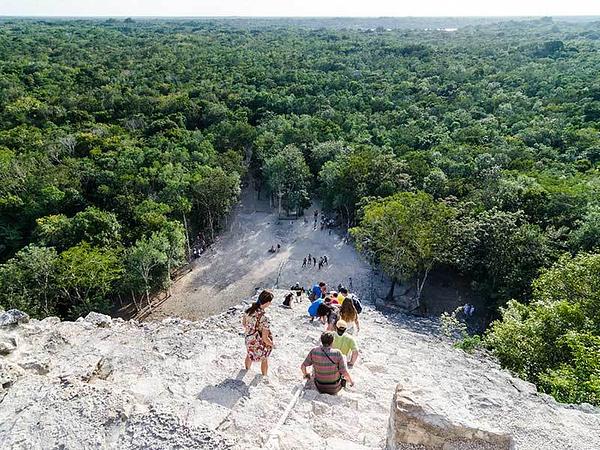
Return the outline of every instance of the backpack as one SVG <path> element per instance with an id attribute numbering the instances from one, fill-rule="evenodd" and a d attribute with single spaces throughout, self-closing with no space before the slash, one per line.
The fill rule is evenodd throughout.
<path id="1" fill-rule="evenodd" d="M 361 303 L 359 299 L 354 296 L 351 297 L 354 306 L 358 314 L 359 314 L 362 312 L 363 308 Z"/>

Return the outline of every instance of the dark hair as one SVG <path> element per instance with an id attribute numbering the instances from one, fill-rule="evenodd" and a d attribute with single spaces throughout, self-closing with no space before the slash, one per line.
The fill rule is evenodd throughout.
<path id="1" fill-rule="evenodd" d="M 332 307 L 324 303 L 322 303 L 318 306 L 317 313 L 317 317 L 321 317 L 325 316 L 329 317 L 332 311 Z"/>
<path id="2" fill-rule="evenodd" d="M 343 287 L 338 291 L 343 294 L 344 294 L 345 297 L 348 293 L 348 290 L 344 287 Z"/>
<path id="3" fill-rule="evenodd" d="M 259 309 L 261 305 L 269 303 L 273 300 L 273 293 L 269 290 L 263 290 L 260 294 L 256 302 L 253 303 L 245 312 L 246 314 L 251 315 L 255 313 Z"/>
<path id="4" fill-rule="evenodd" d="M 321 338 L 320 339 L 323 346 L 327 347 L 331 346 L 334 340 L 334 334 L 330 331 L 326 331 L 321 334 Z"/>
<path id="5" fill-rule="evenodd" d="M 355 322 L 357 320 L 358 314 L 353 302 L 352 298 L 346 298 L 340 308 L 340 317 L 345 321 L 349 323 Z"/>
<path id="6" fill-rule="evenodd" d="M 326 283 L 321 281 L 320 283 L 319 281 L 319 286 L 321 287 L 326 286 Z"/>

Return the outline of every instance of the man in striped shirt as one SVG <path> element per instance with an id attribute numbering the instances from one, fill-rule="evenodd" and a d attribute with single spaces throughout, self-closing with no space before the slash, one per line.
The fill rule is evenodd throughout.
<path id="1" fill-rule="evenodd" d="M 334 335 L 331 331 L 322 332 L 321 339 L 321 346 L 316 347 L 311 350 L 304 361 L 301 366 L 301 371 L 306 379 L 310 379 L 311 375 L 307 371 L 307 366 L 313 366 L 313 377 L 316 388 L 319 392 L 333 395 L 338 393 L 344 385 L 343 380 L 353 386 L 354 384 L 350 375 L 348 372 L 345 358 L 339 350 L 331 348 L 334 340 Z"/>

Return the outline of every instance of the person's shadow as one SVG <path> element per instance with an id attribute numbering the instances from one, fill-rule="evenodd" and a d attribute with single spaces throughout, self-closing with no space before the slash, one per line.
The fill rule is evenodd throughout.
<path id="1" fill-rule="evenodd" d="M 256 386 L 261 376 L 258 373 L 248 385 L 243 379 L 247 372 L 245 369 L 241 369 L 238 373 L 235 378 L 228 378 L 215 385 L 204 387 L 198 395 L 198 399 L 220 405 L 227 408 L 232 409 L 239 400 L 245 397 L 250 397 L 250 387 Z"/>

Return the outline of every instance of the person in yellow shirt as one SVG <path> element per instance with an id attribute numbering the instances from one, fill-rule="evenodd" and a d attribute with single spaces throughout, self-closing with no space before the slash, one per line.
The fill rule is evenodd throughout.
<path id="1" fill-rule="evenodd" d="M 355 339 L 352 335 L 346 335 L 347 323 L 343 320 L 338 320 L 336 324 L 336 332 L 334 336 L 334 341 L 332 347 L 341 351 L 341 352 L 347 359 L 348 368 L 352 368 L 357 361 L 359 349 Z"/>
<path id="2" fill-rule="evenodd" d="M 341 287 L 338 291 L 338 302 L 342 305 L 345 299 L 348 295 L 348 291 L 345 287 Z"/>

